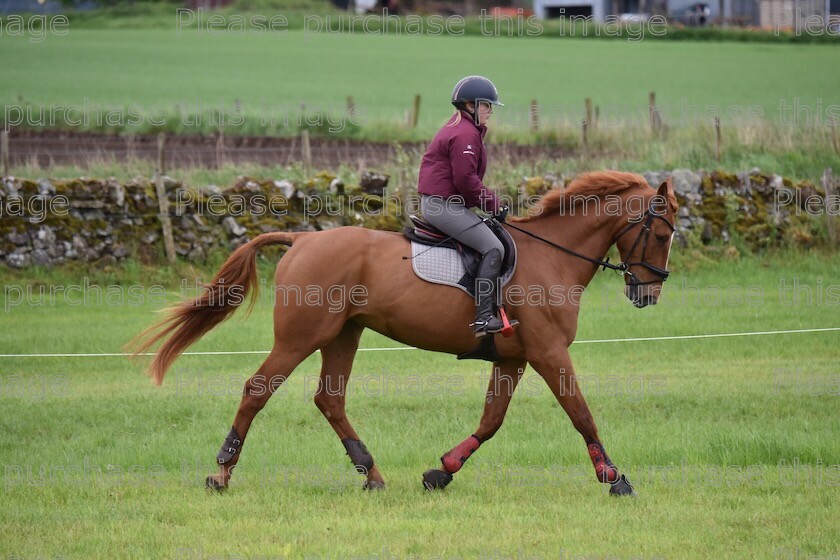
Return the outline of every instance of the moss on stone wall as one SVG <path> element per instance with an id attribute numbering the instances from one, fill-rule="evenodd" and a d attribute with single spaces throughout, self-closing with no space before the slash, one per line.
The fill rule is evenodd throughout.
<path id="1" fill-rule="evenodd" d="M 53 180 L 6 177 L 0 189 L 0 260 L 10 267 L 59 265 L 67 261 L 114 262 L 133 256 L 143 262 L 155 262 L 163 258 L 164 252 L 155 183 L 142 176 L 121 184 L 113 178 L 103 180 L 87 178 Z M 346 186 L 333 172 L 322 171 L 299 183 L 268 178 L 240 177 L 226 190 L 216 186 L 188 187 L 169 177 L 163 177 L 177 254 L 188 261 L 202 261 L 215 252 L 227 252 L 258 235 L 272 231 L 315 231 L 348 225 L 397 232 L 404 226 L 403 200 L 387 191 L 388 176 L 367 173 L 359 185 Z M 736 174 L 718 170 L 711 173 L 678 170 L 645 173 L 648 183 L 656 186 L 668 176 L 672 177 L 680 208 L 676 225 L 682 243 L 733 247 L 733 254 L 775 246 L 810 247 L 825 242 L 825 217 L 807 205 L 823 196 L 823 190 L 806 181 L 796 184 L 782 177 L 757 171 Z M 522 206 L 553 188 L 569 184 L 572 178 L 551 176 L 526 177 L 520 185 L 507 191 L 517 192 Z"/>

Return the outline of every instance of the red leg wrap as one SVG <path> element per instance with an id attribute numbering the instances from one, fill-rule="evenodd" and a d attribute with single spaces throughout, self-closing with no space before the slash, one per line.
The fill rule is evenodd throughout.
<path id="1" fill-rule="evenodd" d="M 599 442 L 595 442 L 588 445 L 588 450 L 590 458 L 595 468 L 597 478 L 599 482 L 608 483 L 612 483 L 617 481 L 619 477 L 619 473 L 617 468 L 613 464 L 606 453 L 603 446 Z"/>
<path id="2" fill-rule="evenodd" d="M 474 436 L 470 436 L 447 453 L 441 459 L 445 471 L 451 474 L 456 473 L 463 465 L 470 456 L 479 448 L 480 444 L 479 440 Z"/>

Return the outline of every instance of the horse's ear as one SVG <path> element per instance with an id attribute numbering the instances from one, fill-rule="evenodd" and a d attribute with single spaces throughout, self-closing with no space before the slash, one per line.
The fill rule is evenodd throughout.
<path id="1" fill-rule="evenodd" d="M 667 200 L 669 193 L 673 193 L 672 177 L 669 176 L 660 186 L 658 190 L 658 194 L 666 197 Z"/>
<path id="2" fill-rule="evenodd" d="M 652 205 L 653 210 L 660 215 L 664 215 L 668 209 L 669 203 L 674 197 L 673 191 L 672 178 L 669 176 L 659 187 L 655 198 Z"/>

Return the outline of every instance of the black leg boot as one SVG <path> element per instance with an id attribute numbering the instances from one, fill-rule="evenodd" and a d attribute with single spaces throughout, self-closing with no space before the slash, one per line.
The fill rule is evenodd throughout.
<path id="1" fill-rule="evenodd" d="M 498 249 L 491 249 L 483 258 L 479 265 L 476 276 L 476 318 L 474 323 L 472 324 L 476 338 L 481 338 L 489 334 L 500 332 L 504 327 L 503 323 L 496 315 L 496 300 L 499 276 L 502 264 L 502 255 Z"/>

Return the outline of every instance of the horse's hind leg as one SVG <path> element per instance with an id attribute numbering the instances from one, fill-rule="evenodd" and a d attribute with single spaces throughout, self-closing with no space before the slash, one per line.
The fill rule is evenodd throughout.
<path id="1" fill-rule="evenodd" d="M 351 372 L 352 365 L 363 328 L 348 321 L 335 339 L 321 349 L 322 359 L 322 367 L 319 385 L 314 398 L 316 405 L 328 421 L 340 439 L 358 472 L 366 475 L 367 479 L 363 488 L 370 489 L 384 488 L 385 483 L 371 456 L 350 423 L 345 413 L 346 385 Z"/>
<path id="2" fill-rule="evenodd" d="M 255 374 L 245 382 L 242 398 L 231 429 L 217 456 L 220 469 L 218 474 L 207 476 L 206 483 L 208 488 L 219 490 L 227 487 L 232 471 L 239 459 L 241 448 L 250 426 L 255 416 L 265 405 L 270 397 L 288 377 L 292 372 L 311 352 L 291 352 L 280 349 L 276 344 L 268 357 Z"/>

